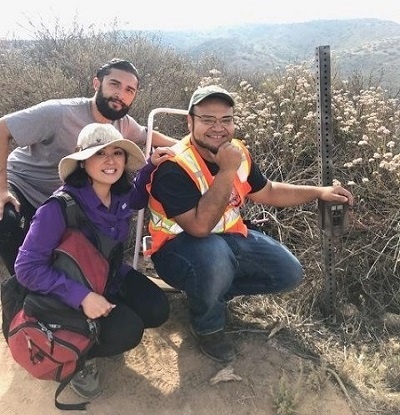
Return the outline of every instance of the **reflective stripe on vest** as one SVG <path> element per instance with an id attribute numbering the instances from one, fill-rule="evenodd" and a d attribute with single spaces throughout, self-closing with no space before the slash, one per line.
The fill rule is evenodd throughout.
<path id="1" fill-rule="evenodd" d="M 245 197 L 250 190 L 250 185 L 246 182 L 250 171 L 250 157 L 247 150 L 240 140 L 233 139 L 231 143 L 243 149 L 243 155 L 241 163 L 238 169 L 234 184 L 233 194 L 238 196 L 239 203 L 234 206 L 228 204 L 223 215 L 211 232 L 214 233 L 220 233 L 224 232 L 228 233 L 235 232 L 247 236 L 247 228 L 244 224 L 240 214 L 240 207 L 244 202 Z M 168 160 L 179 164 L 187 173 L 196 184 L 202 195 L 207 192 L 214 179 L 200 156 L 194 146 L 190 145 L 190 138 L 188 135 L 172 147 L 176 155 Z M 155 252 L 168 240 L 173 238 L 184 230 L 172 219 L 168 219 L 162 206 L 157 200 L 152 197 L 150 191 L 149 205 L 150 215 L 149 230 L 152 237 L 152 246 L 150 250 L 146 252 L 146 255 L 150 255 Z M 151 185 L 149 189 L 151 192 Z"/>

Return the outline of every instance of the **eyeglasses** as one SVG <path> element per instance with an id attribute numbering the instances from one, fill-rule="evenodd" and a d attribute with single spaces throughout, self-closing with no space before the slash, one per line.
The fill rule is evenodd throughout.
<path id="1" fill-rule="evenodd" d="M 199 118 L 201 122 L 205 125 L 210 127 L 214 126 L 219 122 L 222 126 L 227 127 L 232 125 L 234 120 L 234 116 L 225 116 L 221 118 L 218 118 L 214 116 L 210 116 L 206 115 L 201 116 L 196 114 L 191 114 L 195 117 Z"/>

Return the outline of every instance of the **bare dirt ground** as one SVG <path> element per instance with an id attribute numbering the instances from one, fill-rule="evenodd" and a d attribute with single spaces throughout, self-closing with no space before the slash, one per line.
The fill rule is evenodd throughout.
<path id="1" fill-rule="evenodd" d="M 230 334 L 235 340 L 238 351 L 237 360 L 226 366 L 215 362 L 200 354 L 194 341 L 188 330 L 186 300 L 181 293 L 169 293 L 171 304 L 171 316 L 168 322 L 160 328 L 147 330 L 142 342 L 137 348 L 126 354 L 123 362 L 114 362 L 99 358 L 99 364 L 103 394 L 91 402 L 85 413 L 100 415 L 136 414 L 147 415 L 200 415 L 214 413 L 221 415 L 272 415 L 276 414 L 317 415 L 353 415 L 357 413 L 338 383 L 326 373 L 322 376 L 312 369 L 308 361 L 292 353 L 280 344 L 279 334 L 268 338 L 269 332 L 232 330 Z M 63 413 L 54 407 L 54 392 L 58 383 L 34 379 L 14 362 L 1 334 L 0 347 L 0 415 L 18 415 L 26 413 L 33 415 L 50 415 Z M 80 401 L 68 387 L 60 397 L 60 401 L 67 403 Z M 295 412 L 289 412 L 290 405 L 294 405 Z M 280 406 L 276 406 L 278 396 L 281 402 Z M 64 413 L 82 413 L 76 410 Z"/>

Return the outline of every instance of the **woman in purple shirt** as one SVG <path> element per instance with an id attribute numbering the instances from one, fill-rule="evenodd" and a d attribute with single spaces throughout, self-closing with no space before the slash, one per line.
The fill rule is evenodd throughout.
<path id="1" fill-rule="evenodd" d="M 23 244 L 20 248 L 15 265 L 16 276 L 19 282 L 30 290 L 43 294 L 50 294 L 73 308 L 82 310 L 86 316 L 92 319 L 98 318 L 101 326 L 99 343 L 95 344 L 89 352 L 85 368 L 74 376 L 70 384 L 76 393 L 85 398 L 94 398 L 101 393 L 99 377 L 94 358 L 116 356 L 137 346 L 140 342 L 145 328 L 161 326 L 167 319 L 169 314 L 169 304 L 165 293 L 149 279 L 126 264 L 121 264 L 117 276 L 107 288 L 104 296 L 97 294 L 52 266 L 53 251 L 59 244 L 66 229 L 66 225 L 62 207 L 55 198 L 51 198 L 37 210 Z M 84 127 L 78 137 L 78 151 L 62 158 L 59 164 L 59 175 L 64 184 L 59 190 L 63 190 L 71 194 L 84 211 L 94 226 L 106 236 L 117 242 L 125 242 L 128 237 L 130 225 L 134 211 L 147 206 L 148 194 L 145 187 L 155 166 L 166 158 L 172 151 L 168 148 L 160 147 L 155 150 L 147 164 L 140 148 L 132 142 L 123 138 L 120 132 L 110 124 L 93 123 Z M 140 169 L 133 181 L 130 172 Z M 90 239 L 90 227 L 82 230 Z"/>

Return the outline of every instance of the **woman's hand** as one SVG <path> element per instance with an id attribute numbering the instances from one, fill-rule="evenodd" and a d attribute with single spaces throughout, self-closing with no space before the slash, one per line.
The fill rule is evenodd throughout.
<path id="1" fill-rule="evenodd" d="M 85 315 L 89 318 L 93 319 L 101 317 L 107 317 L 108 315 L 116 305 L 111 303 L 104 297 L 94 292 L 90 292 L 82 301 L 81 306 Z"/>
<path id="2" fill-rule="evenodd" d="M 175 154 L 170 147 L 159 147 L 155 148 L 151 155 L 150 159 L 152 164 L 155 166 L 157 166 L 162 162 Z"/>

